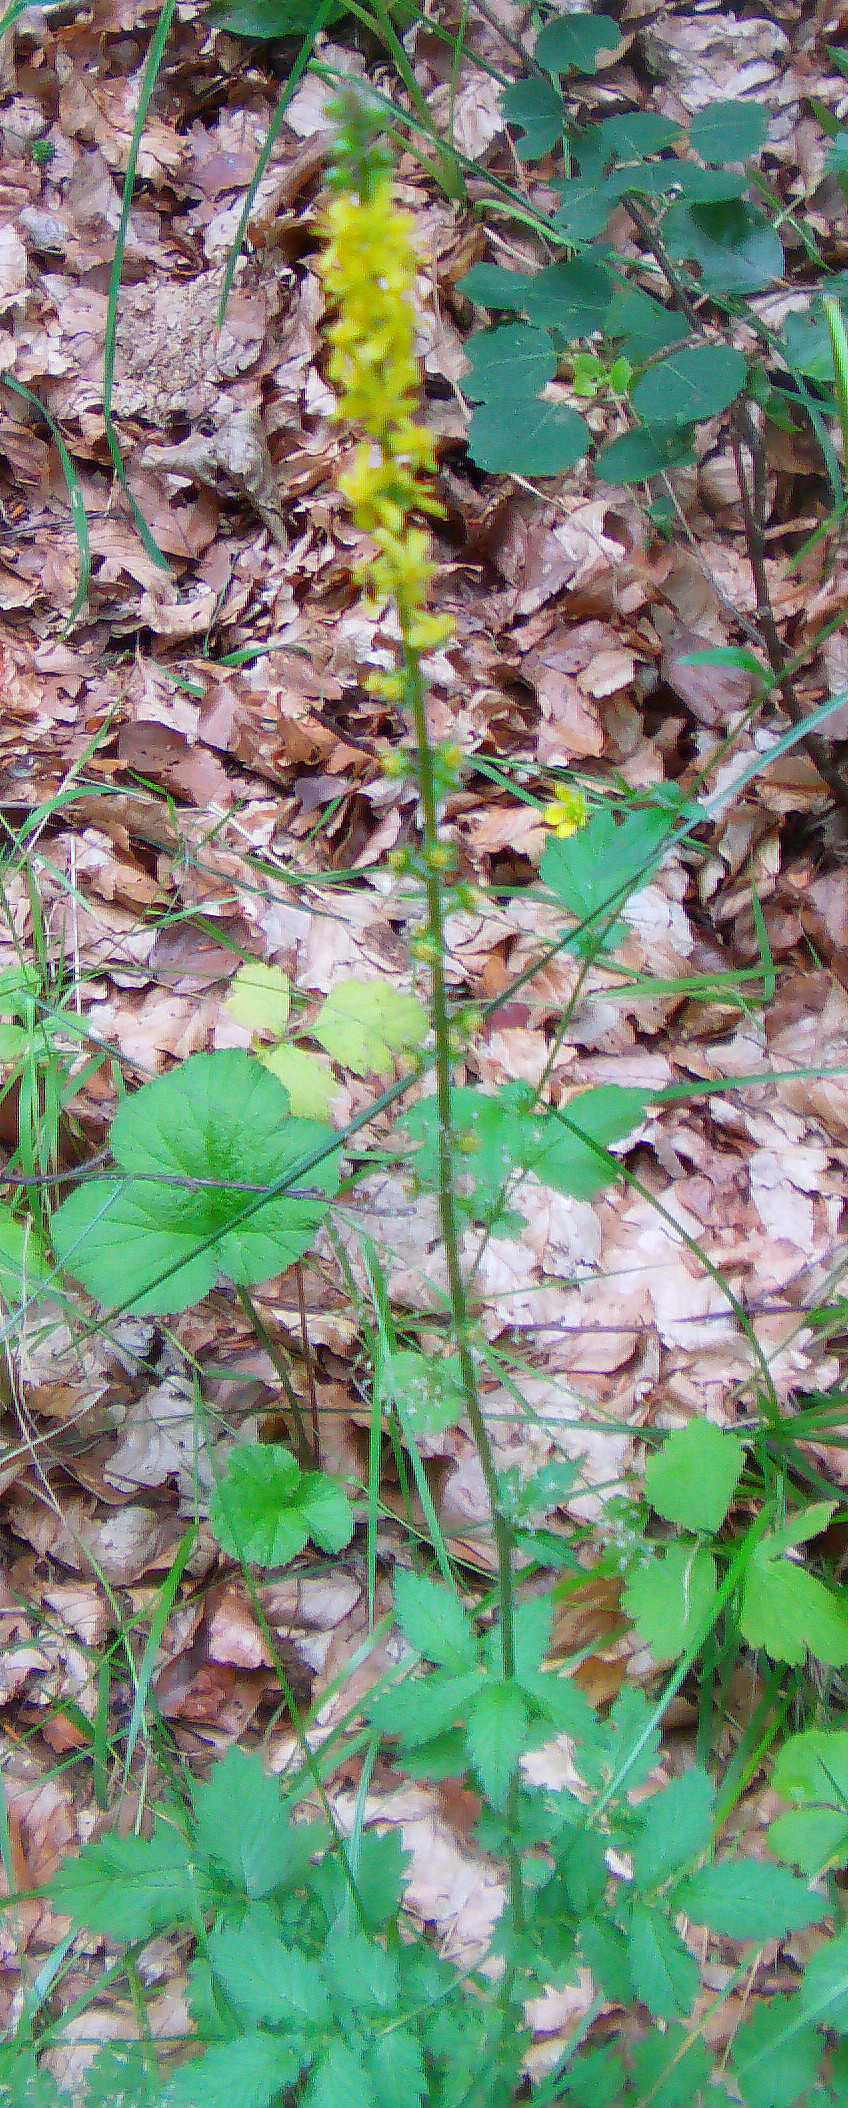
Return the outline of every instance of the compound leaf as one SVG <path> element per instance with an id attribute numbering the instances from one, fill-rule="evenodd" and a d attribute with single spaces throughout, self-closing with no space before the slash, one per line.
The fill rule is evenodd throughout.
<path id="1" fill-rule="evenodd" d="M 198 1907 L 198 1881 L 186 1840 L 175 1824 L 158 1823 L 149 1841 L 137 1836 L 108 1835 L 84 1847 L 76 1859 L 67 1861 L 51 1883 L 50 1892 L 55 1908 L 86 1929 L 123 1943 L 152 1937 L 193 1919 Z"/>
<path id="2" fill-rule="evenodd" d="M 817 1922 L 829 1914 L 830 1906 L 826 1896 L 814 1894 L 805 1883 L 785 1868 L 755 1859 L 726 1860 L 703 1868 L 675 1888 L 674 1902 L 695 1924 L 707 1926 L 714 1933 L 740 1940 L 752 1939 L 760 1943 L 770 1938 L 779 1938 Z"/>
<path id="3" fill-rule="evenodd" d="M 487 1797 L 496 1808 L 503 1804 L 520 1757 L 526 1748 L 530 1716 L 526 1699 L 517 1684 L 502 1680 L 485 1683 L 475 1696 L 469 1714 L 466 1732 L 468 1752 Z"/>
<path id="4" fill-rule="evenodd" d="M 700 1984 L 700 1973 L 697 1961 L 688 1952 L 679 1936 L 661 1911 L 634 1898 L 628 1930 L 628 1958 L 636 1994 L 656 2018 L 670 2020 L 686 2014 L 690 2009 Z"/>

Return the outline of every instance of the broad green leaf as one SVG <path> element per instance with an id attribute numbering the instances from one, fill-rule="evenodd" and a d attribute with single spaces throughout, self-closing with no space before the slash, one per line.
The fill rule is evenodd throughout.
<path id="1" fill-rule="evenodd" d="M 315 1825 L 296 1822 L 281 1800 L 279 1781 L 266 1773 L 258 1756 L 233 1747 L 212 1766 L 208 1781 L 192 1785 L 195 1847 L 201 1856 L 224 1873 L 231 1884 L 251 1899 L 262 1899 L 276 1890 L 287 1890 L 302 1882 L 316 1846 Z"/>
<path id="2" fill-rule="evenodd" d="M 595 73 L 600 54 L 616 52 L 621 40 L 621 33 L 615 21 L 608 16 L 585 13 L 573 13 L 553 19 L 542 29 L 537 40 L 534 54 L 536 61 L 550 73 L 560 75 L 575 71 L 588 75 Z"/>
<path id="3" fill-rule="evenodd" d="M 342 1487 L 319 1472 L 302 1473 L 294 1457 L 280 1444 L 243 1443 L 231 1454 L 226 1471 L 210 1497 L 210 1527 L 224 1550 L 233 1556 L 264 1567 L 284 1566 L 303 1549 L 310 1537 L 327 1552 L 338 1552 L 349 1543 L 354 1527 L 349 1501 Z"/>
<path id="4" fill-rule="evenodd" d="M 551 80 L 527 77 L 506 87 L 501 100 L 502 113 L 506 122 L 519 128 L 520 135 L 516 143 L 518 153 L 523 160 L 531 161 L 540 158 L 561 143 L 564 123 L 564 109 L 562 97 Z"/>
<path id="5" fill-rule="evenodd" d="M 408 1643 L 428 1660 L 445 1668 L 458 1671 L 475 1667 L 479 1651 L 469 1616 L 455 1595 L 443 1584 L 422 1575 L 398 1569 L 395 1578 L 395 1610 L 398 1622 Z"/>
<path id="6" fill-rule="evenodd" d="M 709 1552 L 693 1543 L 682 1542 L 651 1558 L 646 1565 L 633 1567 L 628 1577 L 623 1598 L 625 1611 L 659 1662 L 674 1660 L 705 1637 L 717 1592 L 715 1560 Z"/>
<path id="7" fill-rule="evenodd" d="M 842 2034 L 848 2034 L 848 1928 L 817 1951 L 808 1963 L 798 1992 L 797 2005 L 803 2015 L 809 2022 Z"/>
<path id="8" fill-rule="evenodd" d="M 831 1593 L 821 1581 L 778 1551 L 776 1556 L 767 1539 L 756 1547 L 746 1570 L 740 1622 L 743 1635 L 752 1648 L 762 1647 L 775 1660 L 801 1665 L 808 1650 L 820 1660 L 838 1666 L 848 1661 L 848 1615 L 840 1599 Z"/>
<path id="9" fill-rule="evenodd" d="M 677 122 L 650 110 L 629 112 L 603 120 L 598 128 L 605 148 L 620 161 L 638 160 L 664 150 L 680 137 L 682 126 Z"/>
<path id="10" fill-rule="evenodd" d="M 343 1921 L 337 1920 L 329 1936 L 324 1952 L 325 1965 L 337 2001 L 373 2018 L 377 2014 L 390 2014 L 397 2009 L 399 1990 L 398 1966 L 396 1959 L 358 1927 L 345 1929 Z"/>
<path id="11" fill-rule="evenodd" d="M 779 1752 L 772 1777 L 773 1789 L 799 1806 L 776 1819 L 769 1828 L 769 1843 L 778 1856 L 798 1864 L 804 1873 L 811 1876 L 827 1865 L 848 1864 L 848 1730 L 836 1729 L 809 1729 L 789 1738 Z"/>
<path id="12" fill-rule="evenodd" d="M 24 1057 L 33 1045 L 33 1034 L 23 1026 L 15 1024 L 0 1024 L 0 1064 L 9 1064 L 16 1063 Z"/>
<path id="13" fill-rule="evenodd" d="M 376 2108 L 374 2091 L 361 2058 L 342 2040 L 338 2039 L 331 2042 L 315 2063 L 303 2096 L 303 2108 Z"/>
<path id="14" fill-rule="evenodd" d="M 481 1688 L 475 1696 L 470 1709 L 466 1731 L 468 1752 L 484 1791 L 494 1807 L 501 1807 L 505 1800 L 520 1757 L 528 1746 L 529 1711 L 525 1697 L 517 1685 L 506 1681 L 492 1681 Z"/>
<path id="15" fill-rule="evenodd" d="M 51 1282 L 53 1271 L 42 1236 L 28 1217 L 14 1214 L 8 1204 L 0 1203 L 0 1300 L 7 1309 L 12 1309 L 32 1299 Z"/>
<path id="16" fill-rule="evenodd" d="M 680 339 L 687 333 L 680 317 L 638 286 L 626 286 L 616 289 L 606 314 L 604 326 L 608 338 L 619 341 L 634 362 L 648 357 Z"/>
<path id="17" fill-rule="evenodd" d="M 255 2030 L 206 2051 L 204 2055 L 185 2064 L 169 2077 L 160 2096 L 159 2108 L 269 2108 L 270 2102 L 298 2079 L 304 2061 L 299 2052 L 291 2050 L 279 2036 Z"/>
<path id="18" fill-rule="evenodd" d="M 746 2108 L 795 2108 L 813 2084 L 821 2063 L 823 2051 L 822 2038 L 812 2023 L 798 2025 L 798 1999 L 776 1996 L 767 2000 L 753 2001 L 749 2013 L 734 2037 L 731 2050 L 732 2067 Z"/>
<path id="19" fill-rule="evenodd" d="M 836 1510 L 837 1501 L 832 1500 L 817 1502 L 791 1516 L 775 1527 L 767 1541 L 767 1549 L 770 1556 L 808 1542 L 826 1530 Z"/>
<path id="20" fill-rule="evenodd" d="M 367 981 L 354 978 L 338 984 L 329 994 L 312 1028 L 312 1037 L 317 1039 L 332 1059 L 359 1076 L 390 1074 L 395 1056 L 418 1048 L 425 1037 L 429 1022 L 426 1010 L 415 996 L 404 994 L 385 981 Z"/>
<path id="21" fill-rule="evenodd" d="M 532 322 L 544 329 L 555 328 L 570 341 L 592 334 L 603 326 L 615 283 L 606 267 L 595 260 L 582 257 L 549 265 L 528 281 L 522 308 Z"/>
<path id="22" fill-rule="evenodd" d="M 636 1886 L 642 1891 L 661 1886 L 700 1856 L 711 1841 L 715 1798 L 715 1789 L 707 1774 L 693 1767 L 639 1805 L 639 1834 L 632 1848 L 633 1876 Z"/>
<path id="23" fill-rule="evenodd" d="M 679 1936 L 661 1911 L 634 1898 L 629 1916 L 628 1937 L 628 1958 L 636 1994 L 657 2019 L 671 2020 L 688 2013 L 700 1985 L 700 1970 L 697 1962 L 688 1952 Z"/>
<path id="24" fill-rule="evenodd" d="M 693 117 L 689 130 L 690 147 L 707 163 L 725 163 L 744 162 L 758 155 L 768 137 L 769 119 L 768 111 L 758 103 L 737 99 L 710 103 Z"/>
<path id="25" fill-rule="evenodd" d="M 258 1034 L 266 1033 L 281 1039 L 290 1014 L 291 988 L 289 977 L 281 968 L 258 961 L 248 961 L 240 968 L 234 977 L 225 1007 L 237 1023 Z"/>
<path id="26" fill-rule="evenodd" d="M 329 2013 L 329 1996 L 319 1963 L 277 1936 L 268 1925 L 266 1907 L 260 1906 L 238 1922 L 219 1924 L 209 1936 L 208 1953 L 213 1972 L 240 2018 L 249 2025 L 297 2025 L 318 2028 Z"/>
<path id="27" fill-rule="evenodd" d="M 579 1938 L 583 1956 L 598 1986 L 609 2000 L 624 2006 L 629 2005 L 633 1997 L 633 1986 L 628 1957 L 627 1941 L 623 1933 L 612 1923 L 599 1919 L 582 1923 L 579 1930 Z M 591 2098 L 587 2097 L 586 2108 L 595 2108 Z M 616 2092 L 615 2103 L 618 2108 L 619 2097 Z M 575 2096 L 582 2101 L 582 2095 Z"/>
<path id="28" fill-rule="evenodd" d="M 375 2040 L 368 2056 L 367 2067 L 378 2108 L 414 2108 L 414 2104 L 425 2096 L 428 2090 L 421 2045 L 410 2028 L 393 2026 Z"/>
<path id="29" fill-rule="evenodd" d="M 830 334 L 824 314 L 808 307 L 804 312 L 788 314 L 783 327 L 782 347 L 787 365 L 822 387 L 830 387 L 833 381 L 833 354 Z"/>
<path id="30" fill-rule="evenodd" d="M 409 1677 L 398 1687 L 382 1694 L 364 1708 L 378 1732 L 390 1736 L 399 1736 L 408 1748 L 415 1749 L 467 1718 L 469 1705 L 481 1688 L 482 1672 L 476 1668 L 459 1674 L 441 1674 L 436 1672 L 426 1677 Z"/>
<path id="31" fill-rule="evenodd" d="M 328 1123 L 331 1106 L 340 1089 L 328 1061 L 291 1044 L 282 1044 L 271 1049 L 259 1052 L 258 1057 L 262 1064 L 285 1087 L 290 1103 L 291 1112 L 294 1117 Z"/>
<path id="32" fill-rule="evenodd" d="M 716 2101 L 716 2108 L 721 2108 L 721 2096 L 707 2089 L 714 2062 L 703 2039 L 687 2040 L 688 2031 L 678 2025 L 672 2025 L 662 2034 L 655 2030 L 635 2047 L 633 2057 L 634 2101 L 650 2103 L 650 2108 L 693 2108 L 693 2103 L 703 2100 L 704 2108 Z"/>
<path id="33" fill-rule="evenodd" d="M 577 1094 L 564 1109 L 537 1115 L 523 1108 L 523 1086 L 505 1086 L 498 1095 L 489 1095 L 471 1086 L 459 1087 L 453 1094 L 453 1126 L 459 1144 L 463 1174 L 473 1184 L 476 1204 L 483 1212 L 496 1207 L 506 1183 L 517 1174 L 531 1171 L 541 1182 L 576 1198 L 591 1198 L 615 1177 L 617 1168 L 604 1154 L 610 1145 L 624 1139 L 643 1118 L 651 1094 L 610 1084 Z M 404 1127 L 422 1144 L 414 1163 L 420 1182 L 435 1186 L 438 1178 L 438 1109 L 434 1099 L 425 1099 L 404 1116 Z"/>
<path id="34" fill-rule="evenodd" d="M 397 1408 L 404 1438 L 433 1437 L 456 1425 L 462 1416 L 465 1404 L 460 1363 L 458 1356 L 448 1356 L 438 1359 L 426 1356 L 415 1350 L 398 1350 L 386 1357 L 383 1367 L 382 1384 L 384 1402 Z"/>
<path id="35" fill-rule="evenodd" d="M 78 1857 L 65 1863 L 50 1885 L 50 1896 L 56 1910 L 87 1930 L 124 1943 L 145 1939 L 194 1921 L 204 1895 L 185 1839 L 175 1824 L 159 1821 L 149 1841 L 136 1836 L 108 1835 L 84 1847 Z"/>
<path id="36" fill-rule="evenodd" d="M 62 1265 L 104 1304 L 157 1314 L 181 1311 L 204 1296 L 220 1275 L 248 1287 L 288 1268 L 310 1245 L 326 1213 L 323 1195 L 336 1191 L 340 1159 L 336 1151 L 310 1167 L 310 1157 L 326 1146 L 327 1128 L 290 1117 L 287 1093 L 256 1059 L 236 1050 L 194 1056 L 124 1101 L 111 1126 L 111 1148 L 124 1177 L 88 1180 L 57 1211 L 52 1225 L 53 1246 Z M 284 1179 L 312 1190 L 307 1198 L 284 1192 L 256 1205 L 262 1190 Z"/>
<path id="37" fill-rule="evenodd" d="M 696 1925 L 705 1925 L 714 1933 L 741 1940 L 751 1939 L 761 1943 L 818 1922 L 829 1914 L 830 1906 L 827 1897 L 812 1893 L 807 1884 L 783 1867 L 756 1860 L 739 1858 L 704 1867 L 675 1888 L 674 1902 Z"/>
<path id="38" fill-rule="evenodd" d="M 673 205 L 663 222 L 663 239 L 673 259 L 693 265 L 697 271 L 700 289 L 705 293 L 738 293 L 748 295 L 765 289 L 781 279 L 785 267 L 781 239 L 764 215 L 740 200 L 723 203 Z"/>
<path id="39" fill-rule="evenodd" d="M 396 1918 L 403 1900 L 412 1859 L 404 1849 L 401 1832 L 396 1828 L 382 1834 L 367 1829 L 360 1838 L 355 1868 L 357 1891 L 363 1922 L 370 1931 L 379 1931 Z"/>
<path id="40" fill-rule="evenodd" d="M 694 1533 L 713 1533 L 721 1529 L 744 1468 L 745 1450 L 736 1437 L 705 1420 L 692 1419 L 686 1427 L 668 1434 L 661 1449 L 650 1456 L 645 1475 L 645 1491 L 652 1506 L 664 1519 Z"/>
<path id="41" fill-rule="evenodd" d="M 711 417 L 727 407 L 741 392 L 747 381 L 747 363 L 741 352 L 724 345 L 702 345 L 672 353 L 643 375 L 632 390 L 633 407 L 648 424 L 693 423 Z"/>
<path id="42" fill-rule="evenodd" d="M 537 281 L 535 274 L 486 263 L 478 263 L 459 281 L 457 290 L 475 303 L 495 311 L 526 312 L 527 296 Z"/>
<path id="43" fill-rule="evenodd" d="M 462 382 L 463 392 L 470 401 L 499 405 L 509 402 L 524 404 L 538 396 L 545 385 L 556 375 L 557 359 L 550 337 L 544 330 L 521 323 L 503 325 L 488 331 L 478 333 L 467 340 L 465 349 L 472 369 Z"/>
<path id="44" fill-rule="evenodd" d="M 560 239 L 570 247 L 583 248 L 602 235 L 610 215 L 617 202 L 617 186 L 613 183 L 596 184 L 584 183 L 573 178 L 566 184 L 560 186 L 561 202 L 551 219 L 551 225 Z"/>
<path id="45" fill-rule="evenodd" d="M 543 884 L 579 922 L 590 924 L 585 931 L 574 932 L 568 947 L 592 957 L 602 940 L 606 921 L 621 908 L 628 896 L 650 881 L 672 827 L 668 814 L 650 808 L 630 811 L 617 823 L 609 804 L 601 805 L 593 813 L 587 826 L 567 838 L 548 841 L 539 870 Z M 608 931 L 605 944 L 620 943 L 622 931 Z"/>
<path id="46" fill-rule="evenodd" d="M 596 479 L 602 482 L 626 484 L 646 482 L 674 467 L 694 460 L 690 433 L 684 427 L 672 433 L 671 428 L 662 429 L 643 427 L 623 434 L 602 449 L 594 464 Z"/>
<path id="47" fill-rule="evenodd" d="M 584 419 L 569 406 L 560 402 L 540 401 L 483 405 L 475 411 L 468 429 L 467 440 L 470 456 L 477 465 L 488 473 L 510 473 L 542 478 L 566 473 L 588 451 L 592 435 Z"/>

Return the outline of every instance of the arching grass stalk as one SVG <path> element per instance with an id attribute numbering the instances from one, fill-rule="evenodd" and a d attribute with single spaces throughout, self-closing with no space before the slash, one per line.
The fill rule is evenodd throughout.
<path id="1" fill-rule="evenodd" d="M 429 975 L 439 1129 L 438 1202 L 455 1346 L 460 1367 L 464 1405 L 477 1448 L 491 1508 L 499 1572 L 500 1638 L 504 1678 L 515 1676 L 515 1647 L 511 1532 L 501 1508 L 497 1474 L 480 1398 L 461 1254 L 455 1171 L 458 1152 L 453 1120 L 453 1046 L 445 970 L 445 894 L 455 860 L 452 845 L 441 837 L 440 809 L 447 791 L 458 781 L 460 755 L 450 744 L 431 742 L 421 657 L 451 636 L 452 622 L 427 610 L 428 588 L 434 572 L 427 531 L 414 523 L 416 514 L 440 511 L 433 489 L 435 462 L 433 439 L 416 417 L 420 378 L 415 348 L 413 221 L 396 201 L 391 160 L 376 132 L 374 113 L 362 99 L 351 96 L 330 107 L 340 125 L 320 270 L 331 309 L 329 377 L 338 392 L 337 417 L 364 435 L 337 480 L 358 524 L 376 544 L 376 556 L 363 567 L 362 580 L 374 613 L 394 603 L 400 629 L 400 663 L 394 672 L 370 675 L 366 684 L 372 693 L 408 706 L 415 745 L 390 757 L 390 773 L 416 780 L 422 812 L 421 850 L 403 857 L 403 867 L 421 880 L 426 906 L 426 928 L 414 946 Z M 521 1919 L 520 1869 L 516 1853 L 511 1873 L 513 1911 Z"/>

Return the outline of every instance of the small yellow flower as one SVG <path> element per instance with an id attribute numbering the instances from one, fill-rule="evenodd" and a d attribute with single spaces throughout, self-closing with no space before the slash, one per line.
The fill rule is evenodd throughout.
<path id="1" fill-rule="evenodd" d="M 588 809 L 583 791 L 576 791 L 563 784 L 557 787 L 553 799 L 543 808 L 543 818 L 546 825 L 553 830 L 559 839 L 566 839 L 586 826 L 588 822 Z"/>

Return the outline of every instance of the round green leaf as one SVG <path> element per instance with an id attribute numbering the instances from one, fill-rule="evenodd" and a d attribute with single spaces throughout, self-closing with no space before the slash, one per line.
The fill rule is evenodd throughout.
<path id="1" fill-rule="evenodd" d="M 493 310 L 526 312 L 527 295 L 538 281 L 534 274 L 487 263 L 475 264 L 458 285 L 457 290 L 477 304 Z"/>
<path id="2" fill-rule="evenodd" d="M 233 1019 L 255 1033 L 266 1033 L 280 1039 L 285 1029 L 290 1009 L 290 983 L 288 975 L 281 968 L 252 960 L 245 963 L 234 976 L 226 1007 Z"/>
<path id="3" fill-rule="evenodd" d="M 595 260 L 583 257 L 550 265 L 528 280 L 522 307 L 532 322 L 545 329 L 555 328 L 570 340 L 589 335 L 602 328 L 615 285 L 608 270 Z"/>
<path id="4" fill-rule="evenodd" d="M 715 415 L 727 407 L 741 392 L 747 381 L 747 363 L 740 352 L 726 345 L 703 345 L 673 353 L 645 373 L 632 390 L 633 407 L 648 424 L 694 423 Z"/>
<path id="5" fill-rule="evenodd" d="M 428 1027 L 427 1011 L 415 996 L 405 994 L 384 981 L 366 981 L 353 978 L 336 986 L 325 1001 L 311 1031 L 333 1060 L 360 1076 L 390 1073 L 395 1055 L 413 1050 L 421 1044 Z"/>
<path id="6" fill-rule="evenodd" d="M 662 151 L 680 136 L 681 124 L 652 111 L 646 110 L 626 113 L 604 120 L 599 128 L 604 145 L 622 161 L 637 159 Z"/>
<path id="7" fill-rule="evenodd" d="M 586 453 L 591 442 L 591 433 L 583 418 L 567 405 L 542 400 L 522 403 L 486 404 L 475 412 L 468 433 L 469 454 L 476 464 L 490 473 L 513 473 L 536 477 L 555 476 L 566 472 Z"/>
<path id="8" fill-rule="evenodd" d="M 472 372 L 463 381 L 463 391 L 470 400 L 498 404 L 535 398 L 556 373 L 557 360 L 551 340 L 545 331 L 522 324 L 508 324 L 472 337 L 465 345 Z"/>
<path id="9" fill-rule="evenodd" d="M 624 484 L 645 482 L 674 466 L 692 459 L 690 433 L 684 429 L 670 437 L 668 432 L 645 427 L 622 435 L 604 448 L 595 461 L 595 474 L 598 481 Z"/>
<path id="10" fill-rule="evenodd" d="M 280 1444 L 244 1443 L 234 1450 L 225 1473 L 210 1497 L 210 1527 L 225 1553 L 266 1568 L 285 1565 L 303 1549 L 311 1535 L 325 1550 L 339 1552 L 350 1540 L 353 1530 L 353 1517 L 344 1490 L 320 1473 L 302 1474 L 295 1458 Z"/>
<path id="11" fill-rule="evenodd" d="M 551 81 L 541 78 L 526 78 L 509 85 L 502 96 L 501 107 L 505 120 L 519 128 L 521 135 L 516 143 L 519 155 L 525 160 L 539 159 L 562 142 L 564 111 L 562 96 Z"/>
<path id="12" fill-rule="evenodd" d="M 621 41 L 621 32 L 615 21 L 608 16 L 581 13 L 558 17 L 543 28 L 537 40 L 534 54 L 538 63 L 551 73 L 560 75 L 574 70 L 585 74 L 594 74 L 601 51 L 615 53 Z"/>
<path id="13" fill-rule="evenodd" d="M 260 1062 L 237 1050 L 193 1057 L 125 1100 L 111 1126 L 112 1150 L 125 1177 L 86 1180 L 53 1216 L 53 1248 L 65 1268 L 105 1305 L 158 1314 L 180 1312 L 208 1292 L 220 1273 L 240 1286 L 251 1286 L 289 1268 L 311 1244 L 326 1211 L 323 1196 L 335 1192 L 340 1174 L 337 1151 L 312 1166 L 312 1157 L 327 1146 L 327 1127 L 290 1117 L 287 1092 Z M 260 1191 L 285 1179 L 308 1194 L 282 1192 L 262 1202 Z"/>
<path id="14" fill-rule="evenodd" d="M 744 1469 L 745 1452 L 737 1437 L 704 1420 L 693 1419 L 687 1426 L 668 1435 L 660 1451 L 651 1456 L 646 1470 L 645 1486 L 648 1499 L 658 1514 L 688 1531 L 715 1533 L 724 1521 Z"/>
<path id="15" fill-rule="evenodd" d="M 780 238 L 765 216 L 740 200 L 721 203 L 689 204 L 683 202 L 672 207 L 663 224 L 663 239 L 672 259 L 689 264 L 695 270 L 703 292 L 750 294 L 764 289 L 781 279 L 784 269 L 784 253 Z"/>
<path id="16" fill-rule="evenodd" d="M 737 100 L 713 102 L 696 114 L 691 123 L 689 135 L 691 148 L 706 162 L 719 164 L 745 162 L 759 153 L 768 135 L 769 119 L 767 110 L 761 104 Z"/>

